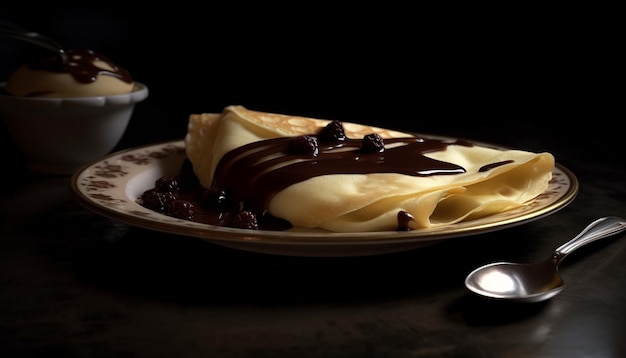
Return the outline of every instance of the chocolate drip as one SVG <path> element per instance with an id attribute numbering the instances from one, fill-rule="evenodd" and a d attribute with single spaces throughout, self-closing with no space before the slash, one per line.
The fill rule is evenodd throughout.
<path id="1" fill-rule="evenodd" d="M 513 160 L 507 160 L 503 161 L 489 164 L 486 165 L 481 167 L 479 170 L 479 172 L 483 172 L 488 171 L 492 169 L 503 165 L 508 164 L 513 162 Z"/>
<path id="2" fill-rule="evenodd" d="M 337 174 L 394 173 L 413 176 L 454 175 L 467 172 L 464 168 L 455 164 L 436 160 L 426 157 L 426 153 L 446 150 L 451 144 L 470 147 L 475 144 L 465 140 L 444 140 L 412 137 L 385 139 L 384 148 L 378 149 L 378 145 L 382 145 L 382 139 L 374 138 L 376 150 L 372 150 L 372 143 L 366 143 L 368 136 L 361 139 L 351 139 L 340 135 L 344 131 L 340 127 L 330 134 L 323 131 L 315 135 L 296 137 L 283 137 L 254 142 L 235 149 L 225 154 L 216 167 L 212 188 L 203 188 L 191 170 L 191 162 L 187 159 L 181 170 L 180 178 L 185 185 L 175 195 L 179 200 L 188 201 L 193 209 L 192 220 L 213 225 L 247 228 L 253 227 L 264 230 L 286 230 L 292 225 L 285 220 L 274 217 L 268 211 L 270 201 L 277 193 L 291 185 L 319 176 Z M 415 219 L 410 213 L 400 210 L 397 216 L 397 231 L 411 230 L 410 223 Z M 483 166 L 479 171 L 486 171 L 512 161 L 504 161 Z M 144 194 L 148 198 L 157 189 L 149 189 Z M 141 204 L 147 206 L 142 195 Z"/>
<path id="3" fill-rule="evenodd" d="M 77 81 L 81 83 L 94 83 L 99 75 L 109 76 L 117 78 L 127 83 L 132 83 L 132 79 L 129 73 L 124 69 L 116 65 L 107 58 L 102 55 L 98 54 L 91 50 L 77 49 L 66 50 L 68 58 L 68 64 L 63 64 L 59 56 L 53 56 L 30 63 L 29 67 L 33 69 L 69 74 Z M 113 70 L 109 70 L 101 68 L 95 65 L 96 60 L 107 63 Z"/>
<path id="4" fill-rule="evenodd" d="M 415 176 L 450 175 L 464 173 L 465 169 L 455 164 L 435 160 L 422 155 L 425 153 L 445 150 L 449 144 L 472 145 L 465 142 L 451 142 L 441 140 L 409 137 L 403 138 L 385 139 L 385 152 L 367 153 L 361 150 L 361 139 L 347 139 L 332 145 L 320 145 L 318 157 L 306 158 L 289 150 L 292 138 L 282 137 L 251 143 L 226 153 L 216 168 L 213 188 L 224 189 L 234 194 L 236 202 L 241 203 L 241 209 L 251 210 L 260 213 L 265 213 L 273 196 L 290 185 L 318 176 L 336 174 L 394 173 Z"/>

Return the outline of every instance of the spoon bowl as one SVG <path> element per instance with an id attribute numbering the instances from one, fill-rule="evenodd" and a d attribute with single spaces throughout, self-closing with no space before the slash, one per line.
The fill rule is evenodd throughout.
<path id="1" fill-rule="evenodd" d="M 601 218 L 591 223 L 578 235 L 555 250 L 549 258 L 543 261 L 529 264 L 505 262 L 497 262 L 488 264 L 475 269 L 466 277 L 465 286 L 474 293 L 488 298 L 532 303 L 550 299 L 562 291 L 564 287 L 564 282 L 558 270 L 559 263 L 569 254 L 575 250 L 589 243 L 617 234 L 626 230 L 626 220 L 615 216 Z"/>

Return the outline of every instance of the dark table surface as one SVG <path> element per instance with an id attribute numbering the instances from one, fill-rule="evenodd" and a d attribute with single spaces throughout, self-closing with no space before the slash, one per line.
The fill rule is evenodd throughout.
<path id="1" fill-rule="evenodd" d="M 370 123 L 419 132 L 466 137 L 527 150 L 552 152 L 558 161 L 576 175 L 580 186 L 578 195 L 569 206 L 538 220 L 495 232 L 446 240 L 431 246 L 408 251 L 373 256 L 324 258 L 281 256 L 236 250 L 199 239 L 137 228 L 101 216 L 82 207 L 69 192 L 69 176 L 48 176 L 29 173 L 4 127 L 0 127 L 0 140 L 4 161 L 0 190 L 0 357 L 536 357 L 621 357 L 626 355 L 626 234 L 597 242 L 573 252 L 560 266 L 567 287 L 547 303 L 511 304 L 482 299 L 470 294 L 463 284 L 466 274 L 483 263 L 499 260 L 529 262 L 543 259 L 594 220 L 607 215 L 626 216 L 626 170 L 619 122 L 623 120 L 622 100 L 610 86 L 613 81 L 612 48 L 583 36 L 585 31 L 564 35 L 557 31 L 539 47 L 521 35 L 508 42 L 484 40 L 484 48 L 498 49 L 484 56 L 472 35 L 456 34 L 451 52 L 423 51 L 413 57 L 399 56 L 382 68 L 352 66 L 359 60 L 379 61 L 388 55 L 369 58 L 371 42 L 358 43 L 339 55 L 355 52 L 354 57 L 331 67 L 344 45 L 340 40 L 328 55 L 322 46 L 311 48 L 314 37 L 302 38 L 296 56 L 315 55 L 303 68 L 291 69 L 284 58 L 265 67 L 247 57 L 251 45 L 263 55 L 268 37 L 250 31 L 244 46 L 230 47 L 227 40 L 215 45 L 223 56 L 182 58 L 176 54 L 166 60 L 179 59 L 176 75 L 166 73 L 147 42 L 125 37 L 131 25 L 101 34 L 115 38 L 98 42 L 99 49 L 122 63 L 151 89 L 149 99 L 138 105 L 118 150 L 170 139 L 183 139 L 188 113 L 217 111 L 229 104 L 241 104 L 254 109 Z M 79 42 L 95 44 L 85 17 L 58 16 L 58 23 L 32 22 L 30 26 L 59 38 L 75 19 L 86 32 Z M 196 90 L 173 90 L 173 85 L 194 83 Z M 114 17 L 112 11 L 95 18 L 101 23 Z M 204 26 L 202 21 L 187 21 L 199 29 Z M 398 50 L 391 43 L 384 51 Z M 274 87 L 254 87 L 271 82 Z M 286 38 L 276 49 L 289 44 Z"/>
<path id="2" fill-rule="evenodd" d="M 4 151 L 13 158 L 11 169 L 3 175 L 0 228 L 0 356 L 128 357 L 369 357 L 458 356 L 481 357 L 514 356 L 618 357 L 626 354 L 626 285 L 626 235 L 593 243 L 576 251 L 560 265 L 567 288 L 549 302 L 530 304 L 509 304 L 481 299 L 470 294 L 463 285 L 464 277 L 476 266 L 499 259 L 527 262 L 543 259 L 591 221 L 605 215 L 626 215 L 626 175 L 617 146 L 574 146 L 571 139 L 556 139 L 539 131 L 533 135 L 500 138 L 505 144 L 535 149 L 548 147 L 563 165 L 576 174 L 581 189 L 572 204 L 544 218 L 515 227 L 481 235 L 445 240 L 438 244 L 409 251 L 373 256 L 324 258 L 280 256 L 235 250 L 199 239 L 136 228 L 95 214 L 79 205 L 69 193 L 69 177 L 36 175 L 27 171 L 4 131 Z M 125 138 L 119 149 L 143 143 L 143 137 Z M 145 121 L 139 105 L 134 121 Z"/>

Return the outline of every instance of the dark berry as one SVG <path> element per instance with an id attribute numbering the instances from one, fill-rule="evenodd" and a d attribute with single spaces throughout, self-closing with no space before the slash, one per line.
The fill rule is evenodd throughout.
<path id="1" fill-rule="evenodd" d="M 230 218 L 228 226 L 234 228 L 247 229 L 258 230 L 259 227 L 256 215 L 250 211 L 241 211 Z"/>
<path id="2" fill-rule="evenodd" d="M 222 210 L 228 208 L 229 204 L 228 197 L 229 197 L 225 190 L 214 188 L 200 190 L 198 197 L 198 201 L 200 206 L 205 208 L 222 209 Z"/>
<path id="3" fill-rule="evenodd" d="M 414 217 L 409 213 L 405 211 L 402 210 L 398 212 L 397 217 L 398 224 L 397 229 L 397 231 L 408 231 L 412 230 L 409 225 L 410 222 L 414 221 Z"/>
<path id="4" fill-rule="evenodd" d="M 300 136 L 292 138 L 291 147 L 291 152 L 298 154 L 306 155 L 314 157 L 317 157 L 319 153 L 319 149 L 316 137 L 310 136 Z"/>
<path id="5" fill-rule="evenodd" d="M 176 195 L 172 193 L 165 193 L 159 192 L 153 189 L 154 190 L 148 190 L 143 193 L 141 197 L 142 205 L 147 208 L 158 212 L 165 213 L 167 212 L 170 205 L 173 201 L 177 199 Z"/>
<path id="6" fill-rule="evenodd" d="M 167 214 L 174 217 L 187 220 L 192 220 L 194 217 L 193 204 L 187 201 L 183 200 L 173 200 L 170 204 L 168 208 Z"/>
<path id="7" fill-rule="evenodd" d="M 177 178 L 173 176 L 164 176 L 156 180 L 155 184 L 155 188 L 157 192 L 166 193 L 175 193 L 179 191 L 179 186 Z"/>
<path id="8" fill-rule="evenodd" d="M 342 122 L 336 120 L 330 122 L 323 128 L 321 130 L 318 136 L 320 142 L 329 143 L 333 143 L 341 141 L 345 141 L 346 137 L 342 123 Z"/>
<path id="9" fill-rule="evenodd" d="M 366 153 L 380 153 L 384 152 L 385 148 L 384 146 L 384 142 L 381 136 L 376 133 L 372 133 L 367 135 L 363 137 L 361 145 L 361 150 Z"/>

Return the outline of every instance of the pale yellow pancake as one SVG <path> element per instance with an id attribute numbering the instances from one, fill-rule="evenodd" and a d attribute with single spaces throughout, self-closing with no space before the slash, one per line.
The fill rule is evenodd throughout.
<path id="1" fill-rule="evenodd" d="M 275 195 L 270 204 L 269 210 L 272 215 L 287 220 L 296 227 L 324 229 L 335 232 L 366 232 L 395 230 L 398 224 L 397 215 L 400 210 L 410 213 L 416 220 L 410 224 L 412 229 L 442 226 L 498 213 L 527 204 L 547 189 L 555 163 L 553 155 L 547 152 L 539 153 L 517 150 L 502 150 L 481 146 L 448 145 L 447 150 L 426 154 L 431 158 L 459 165 L 465 169 L 465 173 L 456 175 L 412 176 L 392 173 L 372 174 L 337 174 L 320 176 L 292 185 Z M 209 188 L 216 165 L 225 153 L 240 146 L 269 138 L 315 134 L 331 120 L 254 111 L 238 106 L 229 106 L 221 113 L 191 115 L 185 140 L 187 154 L 202 185 Z M 385 138 L 396 138 L 412 136 L 411 134 L 360 124 L 343 122 L 346 135 L 350 138 L 359 138 L 374 132 Z M 488 171 L 478 171 L 483 166 L 504 161 L 513 161 Z"/>

